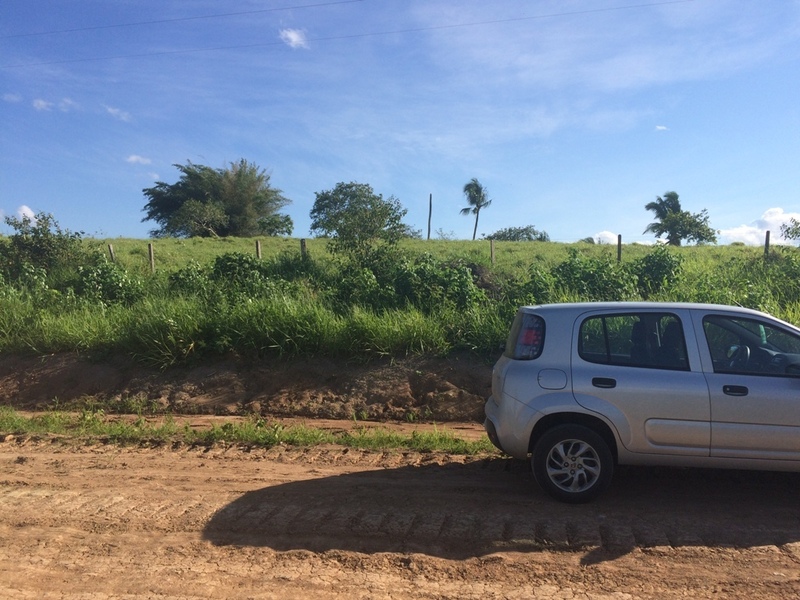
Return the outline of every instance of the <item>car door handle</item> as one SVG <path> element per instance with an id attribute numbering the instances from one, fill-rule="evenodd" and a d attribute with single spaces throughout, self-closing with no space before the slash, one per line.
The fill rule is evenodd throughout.
<path id="1" fill-rule="evenodd" d="M 745 396 L 749 394 L 749 390 L 746 386 L 732 385 L 723 385 L 723 394 L 731 396 Z"/>
<path id="2" fill-rule="evenodd" d="M 595 387 L 608 389 L 615 388 L 617 383 L 615 379 L 609 378 L 600 377 L 592 378 L 592 385 Z"/>

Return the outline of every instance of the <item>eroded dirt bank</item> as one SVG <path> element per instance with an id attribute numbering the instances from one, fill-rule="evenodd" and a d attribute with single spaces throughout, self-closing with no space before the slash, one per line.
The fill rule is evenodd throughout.
<path id="1" fill-rule="evenodd" d="M 254 413 L 275 416 L 371 420 L 428 421 L 483 421 L 483 402 L 490 392 L 491 363 L 470 355 L 448 358 L 413 358 L 374 361 L 366 364 L 326 359 L 284 361 L 276 360 L 249 361 L 229 360 L 165 370 L 145 367 L 125 357 L 93 361 L 73 353 L 48 356 L 0 356 L 0 405 L 12 405 L 23 410 L 65 405 L 89 399 L 119 404 L 146 404 L 172 413 L 229 415 Z"/>

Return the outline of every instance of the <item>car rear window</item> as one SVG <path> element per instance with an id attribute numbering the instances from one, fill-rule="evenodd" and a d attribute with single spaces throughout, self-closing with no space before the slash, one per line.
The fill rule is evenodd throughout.
<path id="1" fill-rule="evenodd" d="M 668 313 L 643 313 L 602 315 L 590 317 L 583 321 L 580 328 L 579 343 L 579 356 L 589 362 L 625 366 L 685 370 L 689 369 L 682 323 L 676 315 Z"/>
<path id="2" fill-rule="evenodd" d="M 505 355 L 516 360 L 533 360 L 540 356 L 543 348 L 545 337 L 545 323 L 541 316 L 529 313 L 520 312 L 516 316 L 507 341 Z"/>

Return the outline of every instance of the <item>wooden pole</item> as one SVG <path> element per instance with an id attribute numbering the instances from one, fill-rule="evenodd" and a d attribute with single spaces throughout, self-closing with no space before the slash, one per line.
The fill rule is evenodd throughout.
<path id="1" fill-rule="evenodd" d="M 110 259 L 112 263 L 116 262 L 115 252 L 114 251 L 113 246 L 112 244 L 108 244 L 108 248 L 110 256 Z"/>
<path id="2" fill-rule="evenodd" d="M 765 242 L 765 247 L 764 252 L 765 258 L 768 257 L 769 253 L 770 237 L 770 230 L 766 231 Z"/>
<path id="3" fill-rule="evenodd" d="M 622 235 L 618 233 L 617 248 L 617 261 L 621 263 L 622 253 Z"/>
<path id="4" fill-rule="evenodd" d="M 256 246 L 256 254 L 258 259 L 261 259 L 262 257 L 261 243 L 260 240 L 256 240 L 255 244 Z"/>
<path id="5" fill-rule="evenodd" d="M 303 259 L 307 259 L 307 250 L 306 239 L 302 238 L 300 241 L 301 255 Z"/>
<path id="6" fill-rule="evenodd" d="M 154 249 L 154 245 L 152 242 L 148 244 L 148 250 L 149 258 L 151 273 L 155 273 L 155 266 Z"/>

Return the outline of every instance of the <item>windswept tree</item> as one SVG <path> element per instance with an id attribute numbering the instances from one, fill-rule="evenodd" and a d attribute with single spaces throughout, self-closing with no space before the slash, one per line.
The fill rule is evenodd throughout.
<path id="1" fill-rule="evenodd" d="M 685 240 L 699 244 L 716 243 L 716 233 L 709 225 L 709 217 L 705 208 L 699 213 L 692 213 L 682 210 L 678 194 L 671 190 L 644 207 L 655 214 L 656 221 L 648 225 L 643 233 L 652 233 L 658 238 L 666 236 L 667 245 L 678 246 Z"/>
<path id="2" fill-rule="evenodd" d="M 480 182 L 476 178 L 472 178 L 468 183 L 464 185 L 463 191 L 467 199 L 469 206 L 460 210 L 462 215 L 475 214 L 475 223 L 472 240 L 476 239 L 477 230 L 480 210 L 487 207 L 492 203 L 488 196 L 488 192 Z"/>
<path id="3" fill-rule="evenodd" d="M 379 194 L 375 194 L 371 186 L 365 183 L 337 183 L 334 189 L 316 193 L 316 200 L 310 212 L 312 234 L 317 234 L 327 238 L 333 252 L 346 254 L 358 260 L 363 260 L 377 248 L 395 245 L 402 238 L 415 233 L 401 221 L 407 212 L 393 196 L 385 199 Z"/>
<path id="4" fill-rule="evenodd" d="M 277 212 L 291 202 L 282 195 L 282 191 L 270 185 L 270 175 L 264 170 L 242 158 L 225 169 L 217 169 L 189 162 L 185 165 L 173 165 L 182 173 L 180 178 L 174 185 L 158 181 L 154 187 L 144 189 L 143 193 L 149 200 L 144 209 L 146 216 L 143 221 L 153 220 L 160 226 L 150 232 L 157 237 L 213 237 L 267 235 L 290 235 L 294 226 L 290 217 Z"/>

